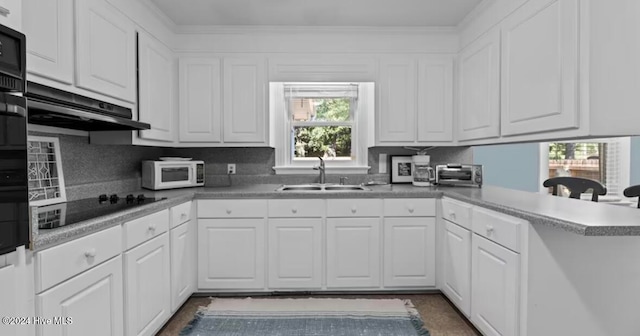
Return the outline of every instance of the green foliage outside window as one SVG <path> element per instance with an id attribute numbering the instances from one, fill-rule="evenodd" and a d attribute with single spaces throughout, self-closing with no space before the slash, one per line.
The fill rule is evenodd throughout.
<path id="1" fill-rule="evenodd" d="M 296 126 L 294 129 L 295 158 L 308 157 L 327 157 L 351 157 L 351 146 L 352 128 L 349 126 Z M 334 99 L 319 99 L 315 100 L 317 104 L 315 108 L 315 121 L 350 121 L 350 99 L 346 98 L 336 98 Z"/>

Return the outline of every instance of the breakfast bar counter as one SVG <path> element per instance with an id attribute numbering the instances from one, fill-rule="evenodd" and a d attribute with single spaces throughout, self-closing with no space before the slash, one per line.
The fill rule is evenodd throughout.
<path id="1" fill-rule="evenodd" d="M 143 191 L 153 197 L 166 197 L 167 199 L 144 206 L 54 229 L 39 231 L 37 227 L 37 211 L 33 211 L 32 249 L 39 250 L 95 232 L 193 199 L 240 199 L 249 198 L 268 199 L 333 198 L 440 198 L 445 196 L 475 205 L 527 220 L 533 225 L 549 226 L 583 236 L 640 236 L 640 210 L 629 207 L 623 207 L 520 191 L 490 186 L 480 188 L 468 187 L 415 187 L 409 184 L 395 184 L 375 186 L 366 186 L 371 190 L 363 191 L 276 191 L 281 185 L 269 184 L 257 184 L 226 187 L 205 187 L 151 192 Z"/>

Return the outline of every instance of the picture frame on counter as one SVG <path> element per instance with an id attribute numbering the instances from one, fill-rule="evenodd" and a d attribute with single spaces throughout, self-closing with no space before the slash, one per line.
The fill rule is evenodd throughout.
<path id="1" fill-rule="evenodd" d="M 408 155 L 396 155 L 390 157 L 390 161 L 391 165 L 390 174 L 391 174 L 390 179 L 391 183 L 395 184 L 408 183 L 412 183 L 413 177 L 412 156 Z"/>
<path id="2" fill-rule="evenodd" d="M 28 168 L 29 204 L 32 206 L 41 206 L 66 202 L 66 196 L 59 140 L 57 137 L 28 136 Z"/>

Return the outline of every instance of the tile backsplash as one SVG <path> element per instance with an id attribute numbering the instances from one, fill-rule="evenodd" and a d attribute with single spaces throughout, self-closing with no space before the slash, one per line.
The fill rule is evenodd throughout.
<path id="1" fill-rule="evenodd" d="M 102 145 L 90 144 L 87 136 L 62 135 L 33 132 L 29 135 L 55 136 L 59 138 L 62 157 L 63 170 L 68 200 L 92 197 L 101 194 L 122 193 L 140 189 L 140 161 L 151 160 L 163 156 L 191 157 L 195 159 L 205 161 L 206 181 L 207 186 L 222 186 L 231 183 L 235 185 L 241 184 L 270 183 L 276 184 L 317 182 L 318 174 L 300 175 L 275 175 L 272 168 L 275 164 L 275 152 L 273 148 L 165 148 L 125 145 Z M 389 174 L 379 174 L 379 153 L 385 153 L 389 155 L 414 155 L 414 151 L 398 147 L 374 147 L 369 149 L 369 164 L 371 168 L 369 174 L 359 175 L 347 175 L 350 183 L 356 184 L 373 180 L 389 182 Z M 432 163 L 460 162 L 465 163 L 472 163 L 472 150 L 468 147 L 439 147 L 428 151 Z M 226 163 L 236 163 L 237 174 L 230 177 L 226 175 Z M 339 176 L 327 174 L 327 183 L 337 183 Z"/>

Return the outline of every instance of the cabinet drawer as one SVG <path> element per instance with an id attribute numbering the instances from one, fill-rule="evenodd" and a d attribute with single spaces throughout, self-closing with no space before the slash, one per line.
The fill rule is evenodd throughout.
<path id="1" fill-rule="evenodd" d="M 526 221 L 510 216 L 498 213 L 490 210 L 474 207 L 472 211 L 473 220 L 472 230 L 479 235 L 499 244 L 516 252 L 520 252 L 521 245 L 520 238 L 520 233 L 522 225 L 526 224 Z"/>
<path id="2" fill-rule="evenodd" d="M 327 199 L 327 217 L 379 217 L 382 213 L 382 200 L 378 199 Z"/>
<path id="3" fill-rule="evenodd" d="M 36 292 L 41 292 L 59 283 L 93 267 L 121 253 L 122 251 L 122 229 L 120 225 L 56 246 L 46 249 L 35 254 L 36 280 Z"/>
<path id="4" fill-rule="evenodd" d="M 163 233 L 168 231 L 169 225 L 169 211 L 168 209 L 131 221 L 124 223 L 124 241 L 125 251 L 143 242 L 160 235 Z"/>
<path id="5" fill-rule="evenodd" d="M 384 217 L 404 217 L 427 216 L 436 216 L 435 203 L 435 199 L 423 199 L 406 198 L 402 199 L 384 199 Z"/>
<path id="6" fill-rule="evenodd" d="M 192 203 L 191 201 L 172 207 L 170 210 L 171 215 L 171 219 L 170 228 L 174 228 L 185 222 L 189 221 L 191 218 L 191 209 Z"/>
<path id="7" fill-rule="evenodd" d="M 472 207 L 471 205 L 456 201 L 449 198 L 443 198 L 441 202 L 442 202 L 442 218 L 468 229 L 471 229 L 471 211 Z"/>
<path id="8" fill-rule="evenodd" d="M 268 211 L 269 217 L 322 217 L 324 210 L 324 200 L 320 199 L 293 199 L 289 200 L 268 200 Z"/>
<path id="9" fill-rule="evenodd" d="M 267 216 L 267 200 L 244 200 L 232 199 L 230 200 L 199 200 L 197 210 L 198 218 L 262 218 Z"/>

